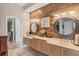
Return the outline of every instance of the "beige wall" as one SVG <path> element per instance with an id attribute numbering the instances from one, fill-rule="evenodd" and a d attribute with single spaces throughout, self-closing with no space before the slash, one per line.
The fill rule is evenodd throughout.
<path id="1" fill-rule="evenodd" d="M 21 22 L 20 21 L 21 28 L 20 26 L 21 30 L 20 28 L 21 32 L 20 31 L 21 35 L 20 33 L 21 38 L 20 36 L 20 42 L 18 43 L 22 45 L 22 35 L 23 37 L 22 33 L 23 33 L 22 28 L 23 26 L 22 25 L 23 15 L 24 17 L 23 13 L 24 9 L 23 11 L 22 7 L 16 4 L 11 4 L 13 3 L 10 4 L 6 3 L 4 4 L 0 4 L 0 35 L 6 35 L 6 16 L 11 16 L 18 17 Z"/>
<path id="2" fill-rule="evenodd" d="M 21 16 L 23 11 L 21 7 L 15 4 L 0 4 L 0 35 L 6 35 L 6 16 L 10 16 L 19 17 L 20 21 L 22 18 Z"/>

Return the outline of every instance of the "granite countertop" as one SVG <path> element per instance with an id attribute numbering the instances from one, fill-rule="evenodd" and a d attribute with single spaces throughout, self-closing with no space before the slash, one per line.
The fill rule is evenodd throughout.
<path id="1" fill-rule="evenodd" d="M 26 35 L 23 37 L 30 38 L 37 38 L 42 40 L 46 40 L 47 42 L 47 43 L 59 46 L 71 49 L 76 50 L 78 50 L 79 52 L 79 46 L 75 46 L 72 42 L 72 40 L 63 39 L 55 38 L 42 37 L 34 35 L 26 36 Z"/>

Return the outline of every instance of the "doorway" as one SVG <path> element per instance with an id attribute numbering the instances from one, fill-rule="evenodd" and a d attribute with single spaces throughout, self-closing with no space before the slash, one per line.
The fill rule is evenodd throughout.
<path id="1" fill-rule="evenodd" d="M 6 18 L 6 33 L 8 37 L 8 46 L 10 46 L 12 48 L 18 47 L 20 42 L 19 43 L 20 39 L 20 19 L 19 21 L 18 17 L 8 16 Z"/>
<path id="2" fill-rule="evenodd" d="M 10 18 L 12 19 L 8 19 L 7 22 L 7 29 L 8 37 L 8 41 L 12 43 L 15 42 L 15 34 L 14 36 L 15 32 L 15 29 L 14 18 Z"/>
<path id="3" fill-rule="evenodd" d="M 10 48 L 14 48 L 15 42 L 16 42 L 15 39 L 15 35 L 16 37 L 15 32 L 15 18 L 11 17 L 7 17 L 7 30 L 8 42 L 8 47 Z"/>

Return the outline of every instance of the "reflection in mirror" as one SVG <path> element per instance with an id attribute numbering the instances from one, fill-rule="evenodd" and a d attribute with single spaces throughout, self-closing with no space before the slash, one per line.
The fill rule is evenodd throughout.
<path id="1" fill-rule="evenodd" d="M 34 21 L 31 25 L 31 29 L 32 33 L 36 33 L 38 29 L 38 24 L 35 22 Z"/>
<path id="2" fill-rule="evenodd" d="M 57 20 L 56 25 L 56 29 L 59 34 L 66 36 L 67 35 L 74 34 L 77 27 L 76 19 L 67 17 L 63 17 L 65 18 L 61 18 Z"/>

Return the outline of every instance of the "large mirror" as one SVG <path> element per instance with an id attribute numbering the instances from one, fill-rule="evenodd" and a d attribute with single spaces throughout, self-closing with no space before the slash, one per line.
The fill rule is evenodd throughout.
<path id="1" fill-rule="evenodd" d="M 76 30 L 77 30 L 78 23 L 77 22 L 76 18 L 64 17 L 63 18 L 59 18 L 56 22 L 55 26 L 56 32 L 57 32 L 61 35 L 66 37 L 70 37 L 74 35 Z"/>
<path id="2" fill-rule="evenodd" d="M 32 22 L 31 27 L 31 31 L 32 33 L 36 33 L 38 31 L 38 27 L 39 28 L 37 23 L 36 22 Z"/>

